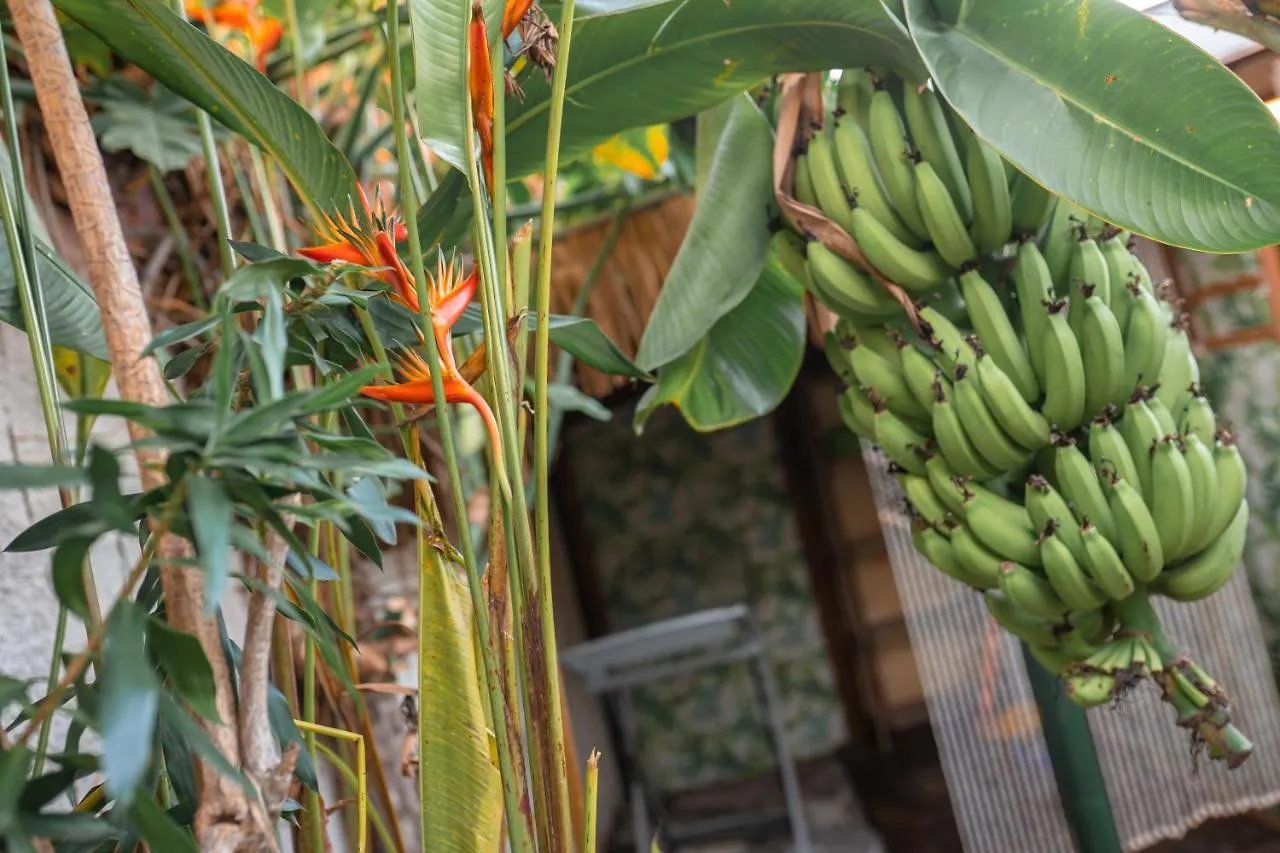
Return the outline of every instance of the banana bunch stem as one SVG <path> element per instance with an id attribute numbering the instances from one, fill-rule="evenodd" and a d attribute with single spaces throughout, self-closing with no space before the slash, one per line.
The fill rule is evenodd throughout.
<path id="1" fill-rule="evenodd" d="M 1240 766 L 1252 753 L 1253 743 L 1230 722 L 1228 698 L 1224 690 L 1166 634 L 1145 590 L 1140 590 L 1116 606 L 1123 632 L 1144 634 L 1167 664 L 1163 670 L 1151 676 L 1162 689 L 1162 698 L 1174 708 L 1179 726 L 1191 730 L 1194 743 L 1204 746 L 1212 760 L 1224 760 L 1231 769 Z"/>

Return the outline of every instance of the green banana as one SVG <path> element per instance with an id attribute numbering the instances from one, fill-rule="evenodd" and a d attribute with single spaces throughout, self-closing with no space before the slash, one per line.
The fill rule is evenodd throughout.
<path id="1" fill-rule="evenodd" d="M 1132 298 L 1124 338 L 1124 349 L 1125 384 L 1130 394 L 1141 383 L 1153 384 L 1157 380 L 1164 362 L 1166 347 L 1170 331 L 1169 325 L 1152 294 L 1131 281 L 1127 291 Z"/>
<path id="2" fill-rule="evenodd" d="M 1058 597 L 1049 583 L 1024 565 L 1009 561 L 1003 561 L 1000 565 L 999 588 L 1013 605 L 1033 616 L 1048 621 L 1059 621 L 1070 608 Z"/>
<path id="3" fill-rule="evenodd" d="M 998 473 L 998 469 L 988 463 L 974 445 L 965 430 L 953 400 L 953 386 L 945 378 L 938 376 L 935 382 L 935 403 L 932 413 L 932 425 L 935 443 L 943 458 L 955 474 L 982 480 L 990 479 Z"/>
<path id="4" fill-rule="evenodd" d="M 1063 312 L 1068 300 L 1060 299 L 1050 303 L 1045 307 L 1047 320 L 1044 329 L 1044 335 L 1040 343 L 1045 374 L 1045 399 L 1041 410 L 1052 426 L 1061 431 L 1069 431 L 1075 428 L 1085 419 L 1086 379 L 1080 346 Z"/>
<path id="5" fill-rule="evenodd" d="M 1036 344 L 1043 339 L 1047 318 L 1044 308 L 1044 303 L 1054 298 L 1053 280 L 1043 256 L 1035 242 L 1028 240 L 1019 245 L 1011 273 L 1017 297 L 1024 338 L 1028 343 L 1027 349 L 1033 371 L 1039 380 L 1045 381 L 1044 350 Z"/>
<path id="6" fill-rule="evenodd" d="M 912 153 L 900 115 L 891 95 L 886 89 L 878 89 L 871 97 L 868 136 L 874 160 L 886 191 L 897 213 L 908 229 L 922 239 L 928 239 L 929 235 L 917 203 Z"/>
<path id="7" fill-rule="evenodd" d="M 1108 598 L 1119 601 L 1129 597 L 1136 589 L 1133 579 L 1111 542 L 1098 528 L 1086 521 L 1079 530 L 1084 543 L 1086 558 L 1085 566 L 1093 580 Z"/>
<path id="8" fill-rule="evenodd" d="M 900 339 L 891 334 L 889 329 L 882 325 L 872 325 L 841 317 L 835 324 L 834 331 L 846 343 L 848 349 L 852 349 L 854 345 L 867 346 L 900 369 L 901 358 L 898 344 Z"/>
<path id="9" fill-rule="evenodd" d="M 1107 263 L 1094 239 L 1086 239 L 1078 242 L 1072 255 L 1068 272 L 1069 293 L 1073 307 L 1088 298 L 1083 292 L 1084 287 L 1092 286 L 1092 293 L 1106 303 L 1110 302 L 1110 284 Z M 1073 329 L 1079 334 L 1079 322 L 1083 317 L 1077 317 L 1074 311 L 1071 320 Z"/>
<path id="10" fill-rule="evenodd" d="M 1045 574 L 1051 587 L 1064 604 L 1075 610 L 1097 611 L 1108 599 L 1092 582 L 1065 542 L 1056 535 L 1057 523 L 1051 522 L 1040 538 L 1040 555 Z"/>
<path id="11" fill-rule="evenodd" d="M 874 77 L 867 68 L 843 69 L 837 88 L 837 104 L 839 109 L 859 123 L 864 132 L 869 125 L 869 118 L 871 98 L 874 92 Z"/>
<path id="12" fill-rule="evenodd" d="M 1000 585 L 1000 558 L 983 545 L 966 525 L 960 524 L 951 530 L 951 541 L 953 554 L 960 565 L 976 583 L 972 584 L 981 589 L 990 589 Z"/>
<path id="13" fill-rule="evenodd" d="M 1101 706 L 1112 700 L 1115 694 L 1116 679 L 1114 675 L 1094 673 L 1088 673 L 1069 676 L 1066 681 L 1066 695 L 1078 706 L 1085 709 Z"/>
<path id="14" fill-rule="evenodd" d="M 1215 439 L 1216 426 L 1215 415 L 1207 398 L 1197 389 L 1183 409 L 1178 424 L 1179 432 L 1183 434 L 1192 433 L 1198 436 L 1206 446 L 1212 446 Z"/>
<path id="15" fill-rule="evenodd" d="M 818 208 L 818 201 L 809 166 L 807 154 L 801 154 L 797 157 L 795 165 L 794 186 L 795 198 L 802 203 L 811 207 Z"/>
<path id="16" fill-rule="evenodd" d="M 1106 417 L 1093 420 L 1090 426 L 1088 440 L 1089 456 L 1097 473 L 1105 480 L 1106 473 L 1111 472 L 1122 479 L 1132 483 L 1141 483 L 1140 476 L 1128 446 L 1119 430 Z"/>
<path id="17" fill-rule="evenodd" d="M 1158 576 L 1163 567 L 1165 559 L 1156 524 L 1137 486 L 1126 480 L 1113 477 L 1106 479 L 1110 506 L 1116 521 L 1119 550 L 1126 567 L 1136 581 L 1146 583 Z"/>
<path id="18" fill-rule="evenodd" d="M 852 205 L 847 192 L 843 186 L 837 167 L 832 139 L 826 131 L 818 131 L 809 141 L 807 152 L 808 169 L 818 206 L 825 216 L 847 232 L 851 231 L 851 215 Z"/>
<path id="19" fill-rule="evenodd" d="M 979 251 L 986 253 L 994 252 L 1008 243 L 1012 233 L 1012 206 L 1004 163 L 995 149 L 974 135 L 968 150 L 967 165 L 967 175 L 973 200 L 973 221 L 970 232 Z"/>
<path id="20" fill-rule="evenodd" d="M 909 421 L 928 425 L 931 414 L 913 397 L 902 372 L 900 359 L 896 357 L 892 361 L 874 350 L 871 346 L 861 344 L 856 338 L 851 341 L 852 346 L 848 351 L 848 357 L 858 385 L 872 389 L 875 393 L 894 414 Z"/>
<path id="21" fill-rule="evenodd" d="M 945 522 L 950 514 L 926 477 L 908 473 L 898 475 L 899 483 L 907 500 L 930 525 L 938 525 Z"/>
<path id="22" fill-rule="evenodd" d="M 894 236 L 904 243 L 914 247 L 920 246 L 921 242 L 900 220 L 885 192 L 873 161 L 870 145 L 863 130 L 856 121 L 847 118 L 837 121 L 834 131 L 834 140 L 837 168 L 843 179 L 843 184 L 853 196 L 857 205 L 866 209 Z"/>
<path id="23" fill-rule="evenodd" d="M 1168 407 L 1157 397 L 1158 389 L 1148 389 L 1147 396 L 1147 405 L 1160 426 L 1162 438 L 1165 435 L 1175 435 L 1179 433 L 1176 421 Z"/>
<path id="24" fill-rule="evenodd" d="M 1128 293 L 1127 288 L 1132 256 L 1120 234 L 1115 234 L 1100 241 L 1098 245 L 1107 267 L 1109 287 L 1108 298 L 1109 306 L 1123 329 L 1127 318 L 1128 304 L 1125 297 Z"/>
<path id="25" fill-rule="evenodd" d="M 1218 476 L 1213 453 L 1196 433 L 1187 433 L 1182 439 L 1182 450 L 1190 474 L 1193 508 L 1190 527 L 1182 552 L 1174 557 L 1197 553 L 1209 544 L 1208 531 L 1220 502 Z"/>
<path id="26" fill-rule="evenodd" d="M 949 191 L 930 163 L 922 161 L 915 164 L 917 202 L 934 247 L 942 258 L 953 267 L 961 268 L 977 259 L 977 251 Z"/>
<path id="27" fill-rule="evenodd" d="M 1155 592 L 1180 601 L 1192 601 L 1206 597 L 1217 591 L 1229 581 L 1243 554 L 1248 525 L 1248 502 L 1243 500 L 1236 507 L 1229 525 L 1209 547 L 1185 563 L 1162 573 L 1153 586 Z"/>
<path id="28" fill-rule="evenodd" d="M 944 574 L 966 585 L 981 588 L 982 580 L 969 572 L 955 556 L 953 544 L 949 538 L 930 525 L 916 526 L 913 532 L 913 543 L 918 551 L 936 568 Z"/>
<path id="29" fill-rule="evenodd" d="M 976 376 L 962 365 L 957 368 L 956 380 L 953 386 L 954 404 L 966 434 L 983 459 L 994 469 L 1002 471 L 1016 467 L 1026 460 L 1031 453 L 1019 446 L 1005 434 L 992 414 L 985 401 Z"/>
<path id="30" fill-rule="evenodd" d="M 1157 527 L 1162 548 L 1167 559 L 1175 559 L 1182 554 L 1192 525 L 1195 507 L 1190 470 L 1174 436 L 1169 434 L 1157 443 L 1152 458 L 1152 479 L 1151 492 L 1146 498 Z"/>
<path id="31" fill-rule="evenodd" d="M 858 206 L 851 213 L 851 234 L 869 263 L 889 280 L 909 291 L 919 293 L 931 291 L 944 283 L 951 276 L 951 269 L 937 253 L 931 250 L 918 250 L 897 239 L 870 211 Z"/>
<path id="32" fill-rule="evenodd" d="M 1040 565 L 1040 558 L 1037 543 L 1037 531 L 1033 526 L 1026 510 L 1022 505 L 1006 499 L 979 484 L 969 484 L 965 501 L 965 517 L 968 528 L 983 545 L 1002 558 L 1029 565 Z"/>
<path id="33" fill-rule="evenodd" d="M 1232 435 L 1224 430 L 1219 432 L 1214 446 L 1213 455 L 1217 477 L 1219 500 L 1205 532 L 1207 541 L 1212 541 L 1218 537 L 1231 521 L 1234 513 L 1232 508 L 1245 498 L 1247 481 L 1246 467 Z"/>
<path id="34" fill-rule="evenodd" d="M 1054 282 L 1067 284 L 1071 259 L 1077 242 L 1083 237 L 1084 223 L 1088 215 L 1064 199 L 1059 198 L 1056 202 L 1049 226 L 1043 239 L 1043 255 Z"/>
<path id="35" fill-rule="evenodd" d="M 1165 433 L 1156 417 L 1139 391 L 1130 400 L 1121 419 L 1119 428 L 1127 446 L 1137 474 L 1137 479 L 1132 481 L 1133 485 L 1144 497 L 1149 496 L 1152 482 L 1151 473 L 1151 463 L 1154 446 Z"/>
<path id="36" fill-rule="evenodd" d="M 845 386 L 849 386 L 857 384 L 848 356 L 848 351 L 841 339 L 834 331 L 830 330 L 825 333 L 823 337 L 825 355 L 832 370 Z"/>
<path id="37" fill-rule="evenodd" d="M 1030 451 L 1035 451 L 1049 443 L 1051 431 L 1050 425 L 1043 415 L 1031 408 L 1021 396 L 1011 378 L 998 366 L 990 355 L 982 354 L 977 361 L 976 373 L 982 392 L 983 398 L 992 414 L 1004 432 L 1020 446 Z"/>
<path id="38" fill-rule="evenodd" d="M 1055 197 L 1026 174 L 1019 174 L 1015 180 L 1011 189 L 1012 224 L 1015 234 L 1028 236 L 1033 238 L 1038 235 L 1051 215 L 1053 202 Z"/>
<path id="39" fill-rule="evenodd" d="M 935 92 L 931 88 L 919 89 L 909 84 L 904 87 L 904 111 L 908 130 L 924 162 L 930 164 L 948 190 L 953 203 L 961 218 L 966 224 L 972 220 L 973 210 L 972 197 L 958 147 L 949 127 L 944 110 Z"/>
<path id="40" fill-rule="evenodd" d="M 976 367 L 977 354 L 963 332 L 950 320 L 930 305 L 923 305 L 918 310 L 918 316 L 922 323 L 922 333 L 934 344 L 938 359 L 948 378 L 954 378 L 956 367 L 963 365 L 969 368 Z"/>
<path id="41" fill-rule="evenodd" d="M 865 394 L 856 387 L 848 387 L 837 396 L 837 405 L 842 422 L 853 434 L 870 441 L 875 441 L 875 408 Z"/>
<path id="42" fill-rule="evenodd" d="M 1029 516 L 1035 529 L 1044 530 L 1051 524 L 1055 526 L 1057 538 L 1066 545 L 1077 562 L 1084 564 L 1085 553 L 1075 517 L 1065 498 L 1042 475 L 1034 474 L 1027 481 L 1024 502 Z"/>
<path id="43" fill-rule="evenodd" d="M 864 320 L 890 317 L 901 311 L 901 307 L 885 289 L 821 242 L 816 240 L 807 243 L 806 252 L 811 275 L 809 282 L 814 293 L 826 306 L 838 314 Z"/>
<path id="44" fill-rule="evenodd" d="M 1163 365 L 1158 378 L 1159 387 L 1156 393 L 1157 398 L 1172 412 L 1180 412 L 1189 400 L 1191 395 L 1191 387 L 1199 385 L 1200 379 L 1198 363 L 1191 349 L 1189 338 L 1185 330 L 1185 323 L 1179 318 L 1171 328 Z"/>
<path id="45" fill-rule="evenodd" d="M 994 588 L 983 592 L 984 604 L 992 619 L 1004 629 L 1033 648 L 1045 649 L 1057 645 L 1058 640 L 1053 621 L 1046 621 L 1033 617 L 1010 601 L 1000 589 Z"/>
<path id="46" fill-rule="evenodd" d="M 960 286 L 970 320 L 984 348 L 999 367 L 1012 380 L 1023 400 L 1030 404 L 1039 400 L 1041 388 L 1022 343 L 1008 316 L 999 295 L 977 270 L 965 271 L 960 277 Z"/>
<path id="47" fill-rule="evenodd" d="M 956 473 L 942 456 L 936 454 L 927 459 L 925 465 L 927 477 L 934 490 L 948 510 L 960 520 L 965 519 L 965 503 L 969 481 Z"/>
<path id="48" fill-rule="evenodd" d="M 900 354 L 903 376 L 912 395 L 931 416 L 937 397 L 937 393 L 934 384 L 940 374 L 936 364 L 918 348 L 904 342 Z"/>
<path id="49" fill-rule="evenodd" d="M 1107 304 L 1090 285 L 1082 287 L 1083 304 L 1073 303 L 1071 310 L 1073 315 L 1078 311 L 1081 315 L 1078 332 L 1086 378 L 1085 418 L 1097 416 L 1107 405 L 1125 400 L 1125 353 L 1123 339 L 1119 325 Z"/>
<path id="50" fill-rule="evenodd" d="M 1097 474 L 1089 461 L 1071 439 L 1062 439 L 1054 448 L 1054 471 L 1058 486 L 1064 496 L 1073 507 L 1077 518 L 1082 524 L 1089 523 L 1100 530 L 1110 543 L 1117 540 L 1114 520 Z"/>
<path id="51" fill-rule="evenodd" d="M 880 446 L 893 462 L 910 473 L 921 475 L 925 473 L 923 454 L 927 453 L 929 440 L 896 414 L 881 401 L 872 389 L 862 389 L 876 408 L 874 419 L 874 441 Z"/>

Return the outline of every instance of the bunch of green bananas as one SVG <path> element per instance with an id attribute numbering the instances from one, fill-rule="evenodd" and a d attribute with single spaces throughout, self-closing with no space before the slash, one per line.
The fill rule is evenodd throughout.
<path id="1" fill-rule="evenodd" d="M 843 72 L 833 113 L 796 161 L 796 197 L 848 231 L 874 273 L 913 295 L 914 318 L 871 274 L 817 241 L 786 231 L 774 235 L 775 251 L 840 320 L 826 338 L 827 358 L 845 385 L 838 404 L 847 428 L 885 450 L 903 487 L 918 550 L 941 572 L 980 591 L 993 618 L 1064 679 L 1069 696 L 1085 708 L 1117 699 L 1142 678 L 1152 678 L 1210 754 L 1235 766 L 1251 748 L 1229 721 L 1223 690 L 1167 638 L 1149 602 L 1152 594 L 1187 602 L 1213 594 L 1229 580 L 1243 553 L 1248 517 L 1244 464 L 1229 432 L 1220 428 L 1198 385 L 1199 373 L 1180 310 L 1163 296 L 1128 245 L 1129 235 L 1054 197 L 1008 164 L 933 92 L 861 68 Z"/>

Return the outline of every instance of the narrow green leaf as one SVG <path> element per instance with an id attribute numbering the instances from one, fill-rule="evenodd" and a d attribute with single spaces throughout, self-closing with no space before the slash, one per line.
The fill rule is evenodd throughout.
<path id="1" fill-rule="evenodd" d="M 472 4 L 458 0 L 408 0 L 412 29 L 414 64 L 416 81 L 414 92 L 417 101 L 421 136 L 438 156 L 459 170 L 466 171 L 466 146 L 474 136 L 466 121 L 467 67 L 467 34 Z M 485 0 L 485 20 L 490 38 L 496 37 L 503 6 L 502 0 Z"/>
<path id="2" fill-rule="evenodd" d="M 161 691 L 159 697 L 159 716 L 172 725 L 175 731 L 188 748 L 202 758 L 220 774 L 235 782 L 247 791 L 252 792 L 253 786 L 249 781 L 237 768 L 230 764 L 201 728 L 176 701 Z"/>
<path id="3" fill-rule="evenodd" d="M 61 603 L 78 617 L 87 623 L 90 618 L 90 608 L 84 580 L 86 558 L 95 540 L 89 536 L 65 541 L 58 546 L 54 553 L 52 561 L 52 582 L 55 593 Z"/>
<path id="4" fill-rule="evenodd" d="M 4 549 L 8 552 L 30 552 L 48 549 L 67 539 L 99 531 L 104 532 L 112 528 L 104 522 L 100 508 L 90 501 L 81 503 L 55 512 L 34 523 L 20 534 Z M 139 495 L 131 494 L 122 498 L 131 504 Z M 139 513 L 130 509 L 134 518 L 139 517 Z"/>
<path id="5" fill-rule="evenodd" d="M 281 296 L 279 290 L 272 290 L 267 295 L 262 321 L 254 336 L 261 346 L 262 357 L 267 373 L 267 378 L 270 390 L 270 399 L 278 399 L 284 395 L 284 384 L 285 358 L 287 347 L 286 327 Z"/>
<path id="6" fill-rule="evenodd" d="M 772 251 L 756 286 L 739 306 L 721 318 L 697 346 L 661 370 L 657 384 L 644 396 L 637 407 L 635 422 L 638 430 L 658 405 L 669 402 L 677 407 L 687 422 L 698 431 L 715 431 L 764 415 L 777 406 L 789 391 L 799 371 L 805 348 L 804 288 L 788 274 Z"/>
<path id="7" fill-rule="evenodd" d="M 217 297 L 231 304 L 254 302 L 283 287 L 295 278 L 324 275 L 324 266 L 306 258 L 291 256 L 281 256 L 240 266 L 219 288 Z"/>
<path id="8" fill-rule="evenodd" d="M 119 829 L 109 821 L 91 815 L 90 814 L 41 814 L 27 816 L 23 822 L 24 830 L 34 836 L 68 844 L 75 843 L 101 843 L 119 838 Z M 60 844 L 58 848 L 60 852 L 66 848 Z"/>
<path id="9" fill-rule="evenodd" d="M 573 36 L 573 58 L 568 71 L 561 156 L 564 161 L 580 156 L 604 140 L 627 129 L 665 123 L 696 114 L 780 72 L 822 70 L 854 65 L 890 66 L 918 81 L 925 73 L 903 27 L 875 0 L 836 3 L 829 0 L 756 0 L 725 2 L 583 0 L 577 7 Z M 507 99 L 508 163 L 512 177 L 540 170 L 544 158 L 551 89 L 542 74 L 534 72 L 521 79 L 525 99 Z M 431 108 L 419 88 L 420 110 Z"/>
<path id="10" fill-rule="evenodd" d="M 163 374 L 166 379 L 173 381 L 185 376 L 195 365 L 198 361 L 212 349 L 212 344 L 203 344 L 198 346 L 185 349 L 166 362 L 163 368 Z"/>
<path id="11" fill-rule="evenodd" d="M 1174 245 L 1214 252 L 1243 252 L 1280 241 L 1280 127 L 1248 85 L 1209 55 L 1160 23 L 1116 0 L 1093 0 L 1089 4 L 1020 0 L 988 0 L 967 4 L 962 22 L 953 24 L 934 13 L 927 0 L 907 0 L 906 9 L 912 35 L 944 96 L 983 139 L 1043 186 L 1096 215 L 1129 230 Z"/>
<path id="12" fill-rule="evenodd" d="M 274 683 L 269 686 L 268 709 L 269 722 L 274 736 L 282 749 L 292 743 L 303 743 L 303 735 L 296 725 L 287 700 Z M 312 790 L 318 790 L 318 782 L 314 766 L 307 750 L 300 748 L 295 765 L 295 775 L 304 785 Z"/>
<path id="13" fill-rule="evenodd" d="M 447 252 L 463 239 L 472 221 L 472 204 L 464 172 L 455 169 L 448 172 L 428 199 L 418 210 L 416 221 L 421 246 L 426 250 L 438 245 Z"/>
<path id="14" fill-rule="evenodd" d="M 8 748 L 0 748 L 0 835 L 11 833 L 16 826 L 20 817 L 18 813 L 18 804 L 33 754 L 24 746 L 19 744 Z"/>
<path id="15" fill-rule="evenodd" d="M 220 320 L 215 316 L 192 322 L 171 328 L 155 336 L 142 352 L 140 356 L 144 357 L 156 351 L 173 344 L 185 341 L 200 335 L 214 328 Z"/>
<path id="16" fill-rule="evenodd" d="M 157 721 L 157 738 L 165 762 L 164 768 L 178 802 L 198 803 L 198 795 L 191 747 L 185 742 L 180 733 L 162 709 Z"/>
<path id="17" fill-rule="evenodd" d="M 174 14 L 164 0 L 55 0 L 56 7 L 74 21 L 93 32 L 122 57 L 137 64 L 169 88 L 209 113 L 214 119 L 270 154 L 298 193 L 318 227 L 326 217 L 349 217 L 354 211 L 359 227 L 368 223 L 360 204 L 356 176 L 348 162 L 307 111 L 252 67 Z"/>
<path id="18" fill-rule="evenodd" d="M 33 681 L 19 679 L 5 675 L 0 675 L 0 712 L 4 711 L 7 706 L 13 702 L 26 703 L 26 689 Z"/>
<path id="19" fill-rule="evenodd" d="M 79 486 L 86 482 L 85 472 L 78 467 L 59 465 L 32 465 L 17 463 L 0 463 L 0 489 L 34 489 Z"/>
<path id="20" fill-rule="evenodd" d="M 197 853 L 198 850 L 194 836 L 187 830 L 181 827 L 150 797 L 141 797 L 134 801 L 129 811 L 133 826 L 153 851 L 164 851 L 168 853 Z"/>
<path id="21" fill-rule="evenodd" d="M 586 318 L 552 314 L 549 321 L 549 336 L 553 344 L 571 354 L 583 363 L 609 374 L 651 381 L 650 374 L 636 366 L 593 320 Z M 474 305 L 467 309 L 455 327 L 456 334 L 466 334 L 481 329 L 479 307 Z M 536 319 L 531 315 L 528 321 L 531 330 L 536 328 Z"/>
<path id="22" fill-rule="evenodd" d="M 107 630 L 106 644 L 103 655 L 101 704 L 98 715 L 98 728 L 103 740 L 102 764 L 108 790 L 120 806 L 127 806 L 132 802 L 137 788 L 145 776 L 149 762 L 159 694 L 159 684 L 144 650 L 146 617 L 131 601 L 121 600 L 113 608 Z"/>
<path id="23" fill-rule="evenodd" d="M 231 553 L 230 534 L 233 507 L 229 497 L 220 482 L 203 475 L 188 477 L 187 509 L 204 578 L 205 604 L 206 614 L 211 615 L 221 599 L 228 580 Z"/>
<path id="24" fill-rule="evenodd" d="M 748 296 L 760 275 L 769 243 L 769 221 L 773 198 L 772 131 L 769 122 L 746 94 L 737 97 L 716 150 L 706 186 L 700 188 L 695 213 L 661 290 L 641 340 L 635 363 L 649 371 L 676 359 L 693 348 L 715 323 Z"/>
<path id="25" fill-rule="evenodd" d="M 206 719 L 215 722 L 221 722 L 216 705 L 216 689 L 212 668 L 198 639 L 193 635 L 175 629 L 159 618 L 151 617 L 147 624 L 149 647 L 160 667 L 173 683 L 175 693 L 194 710 Z"/>

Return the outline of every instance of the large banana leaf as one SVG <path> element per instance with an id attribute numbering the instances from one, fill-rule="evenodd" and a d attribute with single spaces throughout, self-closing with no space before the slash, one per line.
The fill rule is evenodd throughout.
<path id="1" fill-rule="evenodd" d="M 54 5 L 74 21 L 93 32 L 119 54 L 143 68 L 169 88 L 208 112 L 211 117 L 272 155 L 311 213 L 314 227 L 323 230 L 326 217 L 350 217 L 353 209 L 359 226 L 364 224 L 365 214 L 357 199 L 357 178 L 348 161 L 330 141 L 309 113 L 252 67 L 173 13 L 164 0 L 54 0 Z"/>
<path id="2" fill-rule="evenodd" d="M 886 11 L 879 0 L 696 0 L 583 0 L 577 4 L 566 97 L 561 156 L 567 160 L 589 151 L 594 145 L 625 129 L 663 123 L 698 113 L 778 72 L 828 69 L 854 65 L 888 65 L 914 78 L 923 78 L 923 69 L 900 23 Z M 523 79 L 524 101 L 508 101 L 508 164 L 511 175 L 527 174 L 539 168 L 545 151 L 550 90 L 541 73 L 535 72 Z"/>
<path id="3" fill-rule="evenodd" d="M 475 653 L 471 599 L 467 585 L 447 560 L 427 558 L 421 571 L 419 690 L 420 711 L 419 764 L 423 850 L 445 853 L 492 853 L 498 849 L 502 818 L 501 788 L 479 686 L 482 676 Z"/>
<path id="4" fill-rule="evenodd" d="M 467 36 L 472 4 L 461 0 L 409 0 L 413 39 L 415 78 L 415 91 L 422 137 L 437 155 L 462 171 L 466 172 L 466 143 L 471 138 L 466 119 L 467 68 Z M 491 37 L 496 37 L 495 27 L 499 25 L 503 7 L 501 0 L 485 0 L 486 26 Z"/>
<path id="5" fill-rule="evenodd" d="M 984 0 L 978 2 L 907 0 L 905 7 L 912 35 L 944 96 L 981 136 L 1044 186 L 1096 215 L 1130 230 L 1170 244 L 1207 251 L 1238 252 L 1280 242 L 1280 127 L 1247 85 L 1209 55 L 1155 21 L 1115 0 Z"/>
<path id="6" fill-rule="evenodd" d="M 768 223 L 772 194 L 772 163 L 773 135 L 768 121 L 745 94 L 736 98 L 726 126 L 720 137 L 705 186 L 700 189 L 696 211 L 667 277 L 642 338 L 635 363 L 648 371 L 674 360 L 694 347 L 721 317 L 735 308 L 752 292 L 763 266 L 769 238 Z"/>
<path id="7" fill-rule="evenodd" d="M 51 344 L 85 353 L 104 360 L 108 358 L 99 308 L 91 291 L 62 261 L 54 251 L 36 238 L 37 271 L 44 300 Z M 0 320 L 25 331 L 16 282 L 7 242 L 0 238 Z"/>
<path id="8" fill-rule="evenodd" d="M 657 384 L 640 400 L 634 421 L 639 429 L 657 406 L 667 402 L 678 407 L 686 421 L 697 431 L 715 431 L 762 416 L 776 407 L 791 389 L 800 368 L 806 343 L 802 285 L 795 280 L 771 250 L 758 280 L 742 303 L 721 318 L 691 350 L 662 368 Z"/>

